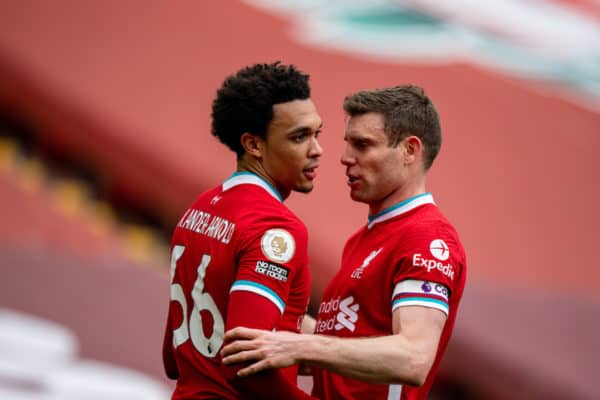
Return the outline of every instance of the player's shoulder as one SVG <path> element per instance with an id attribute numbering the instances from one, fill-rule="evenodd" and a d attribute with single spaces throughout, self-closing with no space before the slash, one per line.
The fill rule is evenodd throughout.
<path id="1" fill-rule="evenodd" d="M 419 213 L 415 214 L 410 223 L 403 226 L 403 231 L 398 237 L 396 253 L 399 258 L 405 260 L 411 266 L 409 272 L 426 281 L 442 283 L 453 290 L 457 290 L 463 285 L 466 271 L 466 255 L 458 234 L 454 226 L 435 205 L 426 205 Z"/>
<path id="2" fill-rule="evenodd" d="M 274 197 L 261 188 L 256 186 L 252 187 L 249 187 L 245 192 L 247 196 L 246 199 L 250 201 L 247 205 L 250 211 L 252 211 L 251 215 L 258 219 L 267 218 L 277 218 L 283 220 L 287 220 L 301 224 L 303 224 L 299 217 L 288 208 L 283 201 Z"/>
<path id="3" fill-rule="evenodd" d="M 241 211 L 238 217 L 238 222 L 245 227 L 248 234 L 259 234 L 266 231 L 275 229 L 290 233 L 293 236 L 299 238 L 306 238 L 308 234 L 306 226 L 297 215 L 290 210 L 284 203 L 267 193 L 259 187 L 250 187 L 243 191 L 245 196 L 250 196 L 239 200 L 243 200 L 243 204 L 240 204 Z"/>
<path id="4" fill-rule="evenodd" d="M 281 202 L 266 200 L 252 206 L 249 213 L 244 216 L 244 230 L 240 237 L 241 242 L 251 247 L 255 246 L 259 243 L 263 254 L 270 260 L 285 265 L 293 260 L 303 260 L 307 252 L 308 233 L 307 228 L 299 218 Z M 293 257 L 294 254 L 299 254 L 303 257 Z"/>
<path id="5" fill-rule="evenodd" d="M 419 244 L 430 245 L 432 241 L 441 240 L 462 253 L 463 249 L 458 232 L 454 226 L 436 205 L 426 205 L 421 207 L 403 227 L 403 231 L 401 237 L 402 241 L 411 247 Z"/>
<path id="6" fill-rule="evenodd" d="M 365 235 L 369 230 L 369 229 L 365 224 L 357 229 L 350 235 L 346 241 L 346 246 L 356 242 L 360 242 L 363 235 Z"/>
<path id="7" fill-rule="evenodd" d="M 307 234 L 307 229 L 303 221 L 282 203 L 277 204 L 265 202 L 259 205 L 254 209 L 249 217 L 252 221 L 252 224 L 258 227 L 263 227 L 267 228 L 274 227 L 279 227 L 283 229 L 292 231 L 296 234 L 306 236 Z"/>
<path id="8" fill-rule="evenodd" d="M 443 213 L 436 205 L 429 204 L 421 207 L 410 220 L 409 224 L 407 224 L 407 230 L 414 232 L 434 233 L 438 234 L 447 233 L 445 234 L 457 235 L 457 231 L 453 225 Z"/>
<path id="9" fill-rule="evenodd" d="M 209 200 L 216 196 L 220 193 L 222 192 L 221 186 L 217 184 L 217 186 L 212 187 L 198 194 L 194 200 L 192 204 L 193 205 L 204 202 L 208 199 Z"/>

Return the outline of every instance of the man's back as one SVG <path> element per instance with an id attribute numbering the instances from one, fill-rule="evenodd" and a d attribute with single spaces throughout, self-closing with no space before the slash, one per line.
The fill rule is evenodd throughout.
<path id="1" fill-rule="evenodd" d="M 233 400 L 242 397 L 231 381 L 235 374 L 221 364 L 219 353 L 223 343 L 222 337 L 225 330 L 240 325 L 270 329 L 298 331 L 300 322 L 308 304 L 310 277 L 307 265 L 306 244 L 307 236 L 305 227 L 282 203 L 276 191 L 256 175 L 238 172 L 220 186 L 201 194 L 180 220 L 173 234 L 171 264 L 171 303 L 164 346 L 165 366 L 169 369 L 169 359 L 176 364 L 178 380 L 173 399 L 221 397 Z M 232 306 L 236 295 L 245 302 L 246 307 Z M 295 387 L 295 368 L 285 372 Z M 276 319 L 265 317 L 276 314 Z"/>

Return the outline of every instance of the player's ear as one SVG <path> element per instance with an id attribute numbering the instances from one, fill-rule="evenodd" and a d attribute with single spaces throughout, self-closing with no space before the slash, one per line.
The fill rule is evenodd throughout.
<path id="1" fill-rule="evenodd" d="M 260 137 L 256 135 L 252 134 L 248 132 L 242 134 L 240 140 L 242 145 L 246 153 L 256 158 L 262 158 L 263 154 L 262 155 L 264 144 L 264 140 Z"/>
<path id="2" fill-rule="evenodd" d="M 404 160 L 405 164 L 413 164 L 416 160 L 421 158 L 422 153 L 423 149 L 423 145 L 420 139 L 416 136 L 407 136 L 402 142 L 404 153 Z"/>

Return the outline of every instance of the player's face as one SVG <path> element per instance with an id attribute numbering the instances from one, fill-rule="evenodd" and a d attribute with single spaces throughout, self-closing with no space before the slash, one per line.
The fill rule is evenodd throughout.
<path id="1" fill-rule="evenodd" d="M 277 104 L 273 107 L 274 115 L 268 129 L 263 153 L 262 164 L 266 173 L 271 179 L 283 197 L 287 197 L 292 190 L 307 193 L 313 189 L 313 181 L 316 177 L 316 169 L 319 165 L 319 159 L 324 152 L 317 141 L 322 125 L 322 121 L 312 101 L 308 99 Z"/>
<path id="2" fill-rule="evenodd" d="M 388 146 L 388 138 L 384 131 L 384 120 L 382 115 L 378 113 L 369 113 L 349 118 L 347 124 L 344 139 L 346 143 L 346 147 L 341 159 L 342 164 L 346 167 L 347 183 L 350 188 L 350 195 L 353 200 L 370 204 L 371 213 L 380 211 L 394 204 L 397 200 L 396 194 L 400 192 L 407 179 L 407 173 L 403 160 L 403 146 L 392 147 Z"/>

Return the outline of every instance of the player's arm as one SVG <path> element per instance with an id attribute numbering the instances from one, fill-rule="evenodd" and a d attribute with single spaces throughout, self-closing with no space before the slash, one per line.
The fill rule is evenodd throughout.
<path id="1" fill-rule="evenodd" d="M 396 309 L 393 314 L 393 335 L 371 338 L 346 339 L 331 337 L 321 337 L 319 342 L 314 342 L 314 347 L 310 351 L 311 363 L 340 374 L 362 380 L 381 383 L 399 383 L 419 386 L 424 383 L 435 359 L 440 338 L 447 316 L 441 311 L 437 309 L 418 306 L 407 306 Z"/>
<path id="2" fill-rule="evenodd" d="M 270 252 L 261 249 L 270 245 L 268 229 L 259 239 L 250 240 L 250 245 L 239 261 L 236 279 L 231 288 L 228 305 L 226 328 L 247 327 L 271 331 L 277 326 L 285 308 L 294 269 L 304 267 L 306 248 L 306 232 L 296 232 L 290 228 L 290 233 L 281 234 L 285 244 L 292 246 L 295 241 L 297 248 L 294 257 L 281 259 L 281 264 L 275 264 L 276 260 L 269 259 Z M 237 372 L 245 365 L 224 365 L 225 374 L 233 385 L 248 398 L 273 399 L 314 399 L 297 386 L 297 382 L 290 379 L 286 372 L 281 370 L 268 370 L 249 377 L 240 377 Z M 266 273 L 274 270 L 287 271 L 279 275 Z M 262 244 L 259 248 L 255 243 Z"/>
<path id="3" fill-rule="evenodd" d="M 283 371 L 278 369 L 266 370 L 251 376 L 239 376 L 238 372 L 245 364 L 237 364 L 233 365 L 225 365 L 225 374 L 235 387 L 250 398 L 271 399 L 314 399 L 299 388 L 284 375 Z M 230 295 L 227 327 L 251 327 L 271 331 L 280 317 L 281 311 L 273 302 L 258 294 L 246 291 L 234 291 Z"/>
<path id="4" fill-rule="evenodd" d="M 320 335 L 294 334 L 287 332 L 270 332 L 240 328 L 226 333 L 226 341 L 234 341 L 223 349 L 224 363 L 243 362 L 259 360 L 253 364 L 240 370 L 240 375 L 252 374 L 270 368 L 278 368 L 299 363 L 318 366 L 349 377 L 377 383 L 398 383 L 416 385 L 423 385 L 435 358 L 439 341 L 447 316 L 438 309 L 416 306 L 404 306 L 396 309 L 393 313 L 393 335 L 370 338 L 342 338 Z"/>

